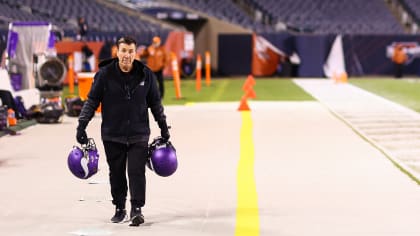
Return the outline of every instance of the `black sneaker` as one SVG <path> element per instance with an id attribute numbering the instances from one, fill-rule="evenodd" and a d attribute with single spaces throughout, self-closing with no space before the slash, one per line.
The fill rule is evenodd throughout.
<path id="1" fill-rule="evenodd" d="M 144 223 L 144 217 L 141 212 L 141 208 L 139 207 L 134 207 L 133 209 L 132 207 L 130 214 L 130 218 L 131 222 L 129 226 L 139 226 L 139 225 Z"/>
<path id="2" fill-rule="evenodd" d="M 117 208 L 116 209 L 114 216 L 111 218 L 111 222 L 116 223 L 120 223 L 124 221 L 127 221 L 128 217 L 125 209 L 121 209 Z"/>

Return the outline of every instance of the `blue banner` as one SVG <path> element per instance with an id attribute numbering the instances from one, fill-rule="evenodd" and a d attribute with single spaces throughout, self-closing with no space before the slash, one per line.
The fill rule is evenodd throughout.
<path id="1" fill-rule="evenodd" d="M 48 46 L 46 46 L 50 49 L 54 48 L 55 42 L 55 36 L 53 32 L 51 30 L 50 33 L 50 37 L 49 35 Z"/>
<path id="2" fill-rule="evenodd" d="M 18 41 L 18 33 L 16 32 L 10 31 L 9 34 L 8 42 L 7 47 L 8 51 L 8 57 L 10 58 L 14 58 L 16 54 L 16 52 Z"/>

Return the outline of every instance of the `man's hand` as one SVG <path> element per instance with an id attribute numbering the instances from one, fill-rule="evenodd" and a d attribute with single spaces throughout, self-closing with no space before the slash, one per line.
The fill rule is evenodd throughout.
<path id="1" fill-rule="evenodd" d="M 88 143 L 88 139 L 86 131 L 83 129 L 77 129 L 77 131 L 76 138 L 78 143 L 82 144 L 86 144 Z"/>
<path id="2" fill-rule="evenodd" d="M 165 130 L 161 129 L 161 136 L 164 140 L 166 142 L 169 140 L 170 136 L 169 130 L 167 129 Z"/>
<path id="3" fill-rule="evenodd" d="M 165 120 L 161 121 L 158 122 L 159 127 L 161 130 L 161 136 L 164 140 L 165 142 L 169 140 L 170 136 L 169 129 Z"/>

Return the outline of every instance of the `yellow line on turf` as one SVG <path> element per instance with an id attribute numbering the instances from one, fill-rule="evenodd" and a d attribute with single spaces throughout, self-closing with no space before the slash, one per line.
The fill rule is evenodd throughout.
<path id="1" fill-rule="evenodd" d="M 216 101 L 220 100 L 220 99 L 225 92 L 226 88 L 229 83 L 229 80 L 221 80 L 217 89 L 218 90 L 213 91 L 212 95 L 210 99 L 212 101 Z"/>
<path id="2" fill-rule="evenodd" d="M 247 111 L 241 112 L 242 122 L 240 133 L 240 156 L 237 173 L 237 200 L 236 219 L 235 236 L 259 236 L 259 221 L 258 206 L 256 186 L 254 171 L 254 152 L 253 135 L 252 128 L 253 130 L 251 112 Z"/>

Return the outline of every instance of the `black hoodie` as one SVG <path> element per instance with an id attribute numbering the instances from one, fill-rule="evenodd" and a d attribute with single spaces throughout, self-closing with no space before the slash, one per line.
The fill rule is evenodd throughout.
<path id="1" fill-rule="evenodd" d="M 118 65 L 118 59 L 110 59 L 104 61 L 99 64 L 99 71 L 95 74 L 93 83 L 87 99 L 79 116 L 79 128 L 85 129 L 88 123 L 92 118 L 97 108 L 102 104 L 101 111 L 102 116 L 101 133 L 103 141 L 111 141 L 123 143 L 148 142 L 150 134 L 148 108 L 150 108 L 155 120 L 159 123 L 166 123 L 166 119 L 160 97 L 155 78 L 153 72 L 140 61 L 134 60 L 132 70 L 127 73 L 121 71 Z"/>

